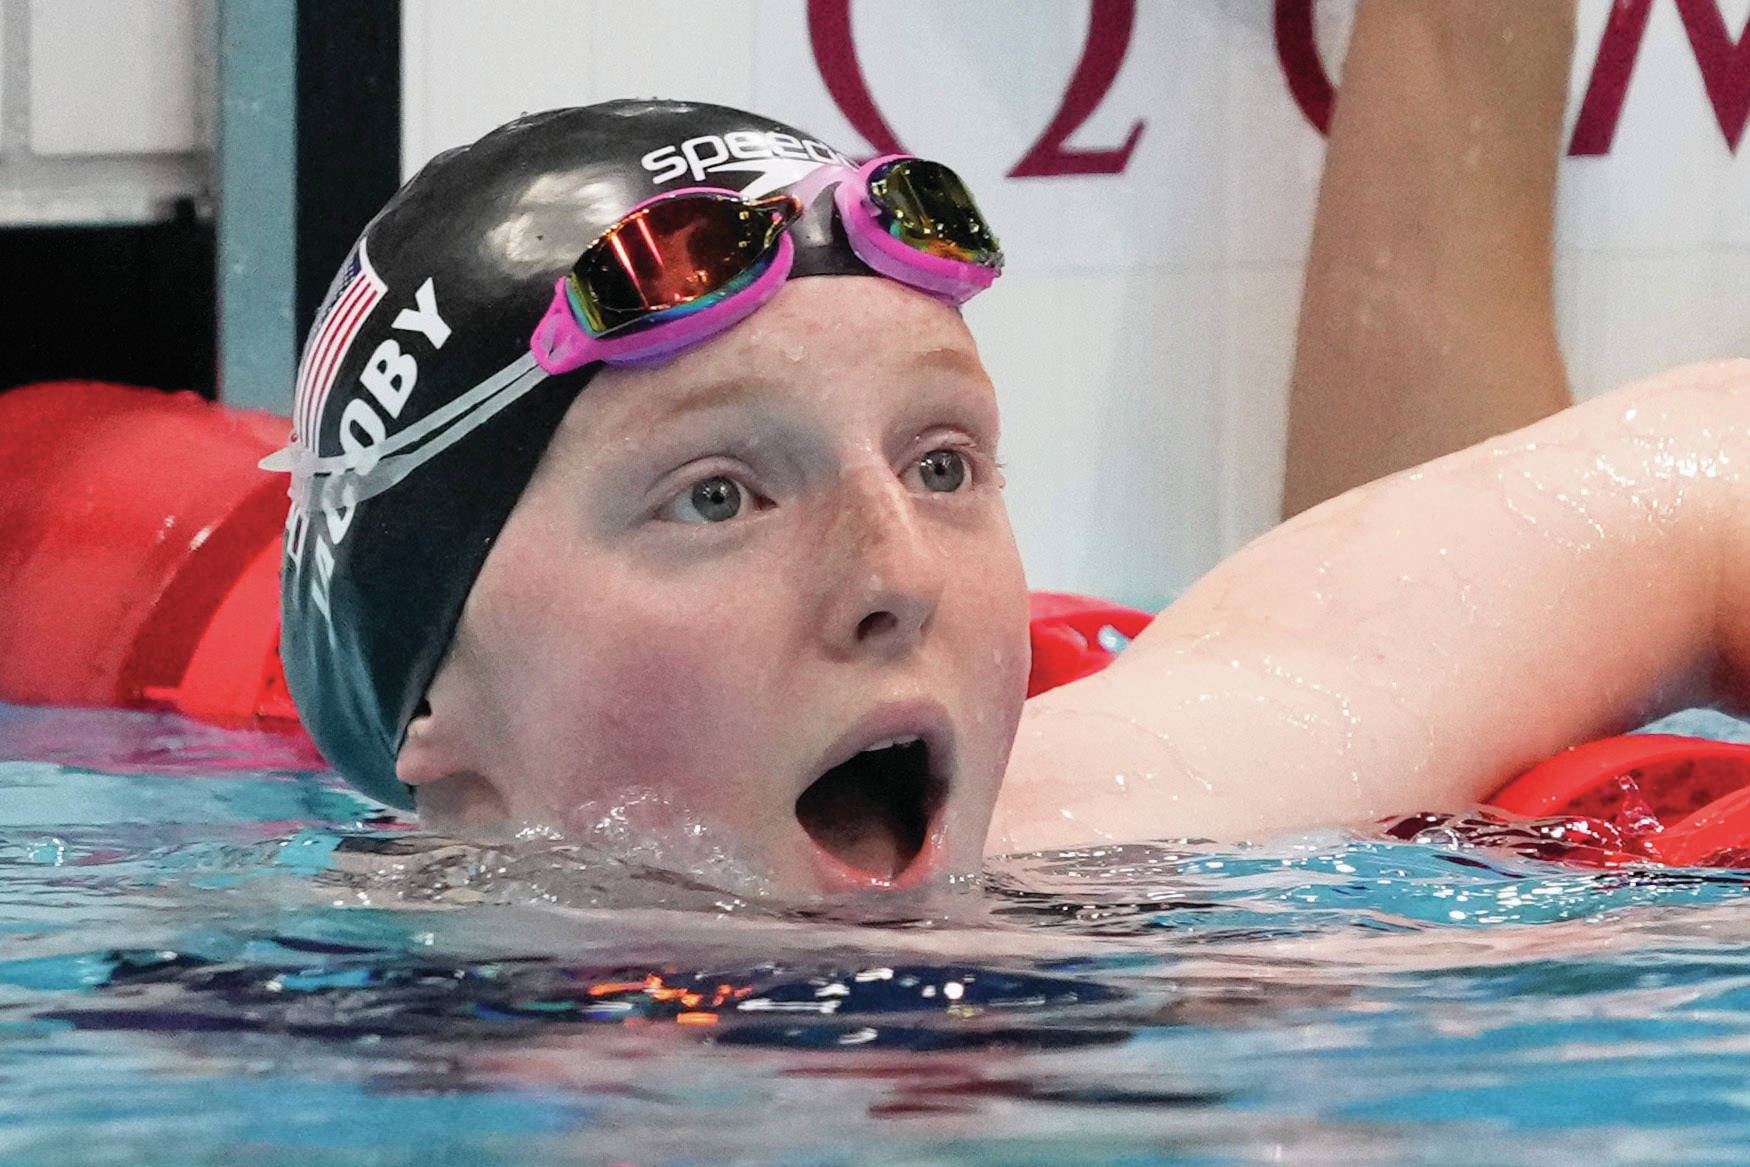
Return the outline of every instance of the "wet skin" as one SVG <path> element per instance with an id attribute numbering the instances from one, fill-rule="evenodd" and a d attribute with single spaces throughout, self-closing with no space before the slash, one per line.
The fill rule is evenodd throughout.
<path id="1" fill-rule="evenodd" d="M 888 280 L 837 276 L 793 281 L 755 316 L 706 344 L 657 365 L 603 370 L 576 400 L 472 589 L 451 650 L 400 753 L 398 774 L 417 788 L 422 819 L 438 830 L 531 825 L 587 839 L 719 882 L 791 895 L 913 884 L 976 869 L 1023 700 L 1028 662 L 1025 583 L 1001 495 L 996 398 L 958 313 Z M 923 850 L 908 859 L 880 832 L 847 827 L 830 855 L 798 820 L 797 799 L 825 770 L 871 744 L 917 736 L 926 740 L 935 787 Z"/>
<path id="2" fill-rule="evenodd" d="M 1750 361 L 1681 367 L 1590 401 L 1529 427 L 1336 497 L 1260 537 L 1195 583 L 1106 671 L 1028 702 L 991 833 L 992 850 L 1021 850 L 1188 836 L 1252 840 L 1309 827 L 1368 823 L 1388 814 L 1469 807 L 1556 751 L 1694 703 L 1750 704 Z"/>
<path id="3" fill-rule="evenodd" d="M 600 839 L 670 869 L 794 896 L 906 884 L 976 867 L 980 853 L 1192 836 L 1237 839 L 1471 804 L 1553 752 L 1697 700 L 1746 706 L 1750 684 L 1750 361 L 1689 367 L 1628 387 L 1517 432 L 1330 500 L 1256 540 L 1194 585 L 1106 671 L 1023 704 L 1026 595 L 994 468 L 996 401 L 957 315 L 884 280 L 801 279 L 738 328 L 661 366 L 604 373 L 579 399 L 489 559 L 399 765 L 438 830 L 509 821 Z M 925 738 L 944 792 L 921 852 L 909 860 L 878 832 L 855 833 L 831 856 L 798 818 L 798 798 L 822 772 L 866 744 L 914 734 Z M 734 512 L 721 522 L 690 521 L 723 511 L 725 482 L 737 483 Z"/>

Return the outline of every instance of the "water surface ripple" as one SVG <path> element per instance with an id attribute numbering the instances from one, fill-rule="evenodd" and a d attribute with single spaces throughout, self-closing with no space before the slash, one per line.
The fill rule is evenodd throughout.
<path id="1" fill-rule="evenodd" d="M 735 899 L 685 878 L 548 843 L 488 848 L 422 835 L 342 788 L 306 753 L 282 741 L 145 715 L 0 709 L 0 1163 L 575 1164 L 1742 1163 L 1750 1156 L 1750 872 L 1570 868 L 1501 851 L 1329 831 L 1242 848 L 1176 843 L 1019 857 L 994 865 L 983 888 L 938 902 L 799 913 Z"/>

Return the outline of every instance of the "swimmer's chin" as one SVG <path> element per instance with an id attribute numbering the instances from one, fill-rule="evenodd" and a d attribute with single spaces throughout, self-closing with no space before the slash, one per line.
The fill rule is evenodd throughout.
<path id="1" fill-rule="evenodd" d="M 423 783 L 415 788 L 415 809 L 423 827 L 436 832 L 464 836 L 483 841 L 512 838 L 518 833 L 518 827 L 512 820 L 508 807 L 496 787 L 480 775 L 472 773 L 454 773 L 437 780 Z"/>

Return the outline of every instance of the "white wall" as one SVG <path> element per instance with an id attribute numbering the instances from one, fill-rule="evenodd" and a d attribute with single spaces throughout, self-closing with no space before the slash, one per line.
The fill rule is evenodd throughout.
<path id="1" fill-rule="evenodd" d="M 1068 146 L 1111 148 L 1140 120 L 1144 130 L 1121 174 L 1006 178 L 1058 107 L 1089 30 L 1089 0 L 863 0 L 848 5 L 856 54 L 878 107 L 907 148 L 951 161 L 972 183 L 1012 257 L 1005 279 L 967 312 L 1005 398 L 1012 504 L 1034 582 L 1157 604 L 1274 518 L 1281 469 L 1285 378 L 1323 143 L 1291 98 L 1275 49 L 1271 0 L 1137 0 L 1134 32 L 1113 83 Z M 1750 339 L 1750 175 L 1720 125 L 1680 14 L 1712 4 L 1730 42 L 1745 28 L 1750 0 L 1655 0 L 1608 154 L 1564 160 L 1558 219 L 1558 316 L 1573 379 L 1583 396 L 1679 361 L 1745 352 Z M 869 147 L 830 94 L 808 36 L 806 0 L 404 0 L 404 170 L 523 111 L 629 95 L 685 96 L 750 106 L 814 129 L 856 153 Z M 161 216 L 173 198 L 205 195 L 213 103 L 212 0 L 0 0 L 0 223 L 139 221 Z M 1581 0 L 1570 126 L 1592 75 L 1612 0 Z M 1316 35 L 1329 71 L 1336 74 L 1354 0 L 1319 0 Z M 1750 76 L 1716 68 L 1715 99 L 1750 101 Z"/>
<path id="2" fill-rule="evenodd" d="M 175 199 L 206 196 L 213 92 L 211 0 L 0 0 L 0 225 L 145 222 L 164 217 Z"/>
<path id="3" fill-rule="evenodd" d="M 1059 105 L 1090 26 L 1088 0 L 865 0 L 850 5 L 856 54 L 879 110 L 907 148 L 952 162 L 972 184 L 1012 258 L 1009 273 L 967 311 L 1005 401 L 1012 506 L 1035 585 L 1089 590 L 1148 605 L 1170 598 L 1222 553 L 1273 522 L 1280 486 L 1286 385 L 1301 272 L 1324 145 L 1292 99 L 1276 53 L 1271 0 L 1138 0 L 1134 32 L 1114 82 L 1069 146 L 1116 146 L 1139 119 L 1145 126 L 1122 174 L 1006 178 Z M 1679 361 L 1744 352 L 1750 345 L 1750 174 L 1719 126 L 1675 0 L 1655 0 L 1609 153 L 1563 161 L 1558 236 L 1559 320 L 1574 382 L 1583 396 Z M 645 0 L 637 4 L 592 0 L 405 0 L 404 14 L 405 169 L 522 111 L 631 95 L 691 97 L 748 105 L 812 129 L 855 153 L 869 147 L 830 94 L 809 39 L 806 0 Z M 1612 0 L 1581 0 L 1570 126 L 1591 78 Z M 1325 63 L 1336 74 L 1354 2 L 1320 0 L 1315 27 Z M 1694 12 L 1713 2 L 1732 41 L 1750 16 L 1750 0 L 1682 0 Z M 1721 68 L 1714 82 L 1725 98 L 1750 86 Z"/>

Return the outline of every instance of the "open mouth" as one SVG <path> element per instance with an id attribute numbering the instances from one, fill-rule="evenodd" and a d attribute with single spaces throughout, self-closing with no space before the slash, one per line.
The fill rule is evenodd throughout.
<path id="1" fill-rule="evenodd" d="M 872 877 L 891 880 L 905 871 L 925 845 L 931 820 L 944 801 L 946 783 L 932 774 L 929 745 L 921 738 L 909 737 L 874 743 L 823 774 L 798 797 L 794 810 L 801 825 L 822 849 L 848 867 Z"/>

